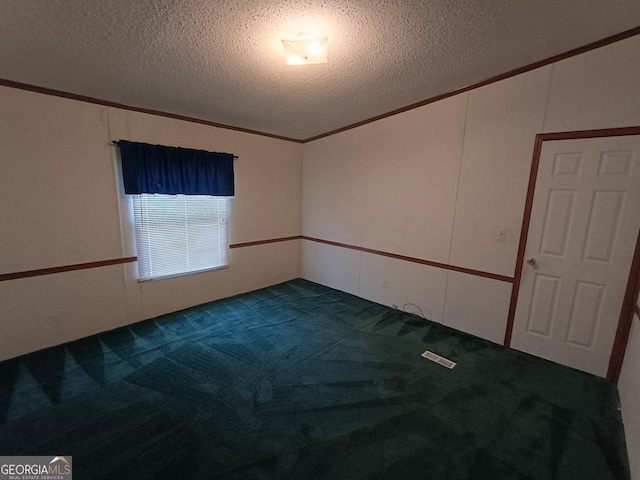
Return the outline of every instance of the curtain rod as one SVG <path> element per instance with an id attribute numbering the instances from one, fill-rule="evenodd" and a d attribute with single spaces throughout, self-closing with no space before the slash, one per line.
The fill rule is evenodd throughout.
<path id="1" fill-rule="evenodd" d="M 114 140 L 111 142 L 113 145 L 117 145 L 119 141 Z M 238 159 L 239 157 L 235 155 L 233 155 L 233 156 L 234 159 Z M 210 152 L 213 153 L 222 153 L 220 152 Z M 174 148 L 182 148 L 180 147 L 171 147 Z"/>

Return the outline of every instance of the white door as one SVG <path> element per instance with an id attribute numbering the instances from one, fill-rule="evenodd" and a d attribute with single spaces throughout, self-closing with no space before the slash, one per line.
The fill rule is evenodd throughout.
<path id="1" fill-rule="evenodd" d="M 606 375 L 640 225 L 640 136 L 543 141 L 532 208 L 511 343 L 513 348 L 600 376 Z"/>

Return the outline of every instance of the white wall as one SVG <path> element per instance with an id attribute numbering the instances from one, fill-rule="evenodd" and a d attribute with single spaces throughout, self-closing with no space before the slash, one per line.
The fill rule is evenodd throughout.
<path id="1" fill-rule="evenodd" d="M 640 382 L 639 378 L 640 366 L 640 317 L 636 314 L 634 319 L 618 385 L 622 409 L 622 414 L 625 430 L 632 480 L 640 480 Z M 640 296 L 636 302 L 640 306 Z"/>
<path id="2" fill-rule="evenodd" d="M 543 132 L 622 127 L 640 124 L 640 91 L 636 85 L 640 74 L 640 35 L 620 42 L 409 111 L 305 144 L 303 150 L 302 232 L 306 236 L 436 262 L 513 278 L 535 135 Z M 388 305 L 414 302 L 430 312 L 430 318 L 502 344 L 504 336 L 511 290 L 511 283 L 360 252 L 305 240 L 302 247 L 302 276 Z M 499 228 L 508 231 L 505 242 L 495 239 Z"/>
<path id="3" fill-rule="evenodd" d="M 303 145 L 302 231 L 305 236 L 402 255 L 513 278 L 535 137 L 537 133 L 640 126 L 640 35 L 620 42 L 406 112 Z M 388 305 L 410 302 L 420 305 L 429 318 L 501 344 L 504 340 L 511 290 L 510 283 L 306 240 L 302 244 L 302 271 L 305 278 Z M 640 330 L 636 321 L 629 345 L 620 387 L 631 462 L 639 480 L 640 424 Z M 496 241 L 497 229 L 507 229 L 506 241 Z"/>
<path id="4" fill-rule="evenodd" d="M 541 69 L 310 143 L 304 146 L 303 179 L 303 235 L 506 276 L 513 276 L 532 149 L 536 133 L 542 129 L 551 66 Z M 303 276 L 385 304 L 417 303 L 433 321 L 440 321 L 499 343 L 503 340 L 511 283 L 476 277 L 443 269 L 354 251 L 341 252 L 351 260 L 340 262 L 334 273 L 327 271 L 331 266 L 325 255 L 340 249 L 305 240 L 303 247 Z M 507 228 L 507 241 L 496 241 L 497 228 Z M 467 315 L 484 310 L 483 319 Z M 487 294 L 493 300 L 485 306 Z"/>
<path id="5" fill-rule="evenodd" d="M 0 157 L 0 223 L 2 230 L 0 237 L 0 274 L 135 256 L 135 243 L 127 219 L 127 200 L 119 192 L 119 176 L 115 147 L 109 142 L 119 139 L 228 152 L 239 156 L 235 163 L 236 192 L 230 225 L 231 244 L 300 235 L 301 221 L 301 144 L 266 137 L 8 88 L 0 86 L 0 141 L 3 147 Z M 0 304 L 2 308 L 0 327 L 0 360 L 201 303 L 285 281 L 300 275 L 300 240 L 231 249 L 230 268 L 165 280 L 137 283 L 135 264 L 118 265 L 0 282 Z M 53 316 L 61 325 L 51 326 Z"/>

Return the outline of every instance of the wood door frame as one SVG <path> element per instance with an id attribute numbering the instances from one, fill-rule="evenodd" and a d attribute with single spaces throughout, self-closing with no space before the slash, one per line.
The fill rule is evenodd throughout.
<path id="1" fill-rule="evenodd" d="M 545 133 L 536 135 L 520 238 L 515 272 L 504 342 L 504 346 L 509 347 L 511 342 L 522 273 L 524 257 L 536 184 L 538 170 L 543 142 L 550 141 L 640 135 L 640 126 L 631 127 L 591 130 Z M 620 373 L 633 320 L 636 301 L 640 288 L 640 232 L 639 232 L 619 319 L 606 378 L 609 382 L 617 383 Z"/>

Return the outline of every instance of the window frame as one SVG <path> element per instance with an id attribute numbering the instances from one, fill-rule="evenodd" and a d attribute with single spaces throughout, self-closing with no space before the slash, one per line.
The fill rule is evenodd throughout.
<path id="1" fill-rule="evenodd" d="M 230 222 L 233 197 L 220 197 L 205 195 L 183 195 L 149 194 L 140 194 L 138 195 L 126 195 L 129 199 L 130 211 L 132 242 L 138 258 L 136 275 L 138 283 L 143 283 L 174 278 L 225 269 L 229 268 L 230 260 Z M 139 228 L 137 220 L 136 207 L 135 203 L 141 201 L 141 197 L 178 197 L 182 198 L 195 197 L 206 197 L 213 198 L 226 203 L 224 220 L 226 224 L 224 231 L 224 235 L 217 237 L 223 240 L 222 245 L 224 252 L 222 256 L 224 263 L 210 267 L 185 270 L 171 273 L 146 276 L 141 276 L 140 260 L 141 252 L 139 241 Z M 186 244 L 182 244 L 183 248 L 188 248 Z M 147 255 L 143 251 L 142 256 Z M 184 253 L 188 259 L 188 253 Z M 151 267 L 150 272 L 154 271 Z"/>

